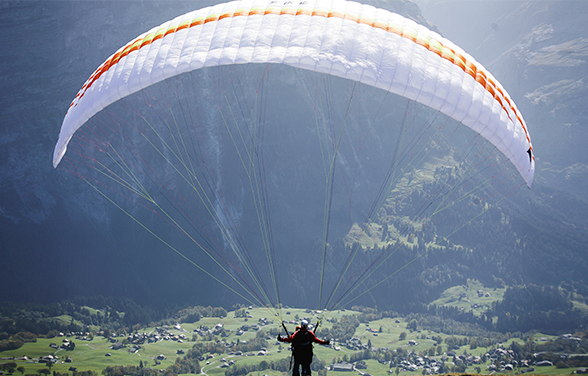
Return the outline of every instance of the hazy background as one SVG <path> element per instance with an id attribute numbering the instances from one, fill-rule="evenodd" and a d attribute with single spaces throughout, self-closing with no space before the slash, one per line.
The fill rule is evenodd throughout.
<path id="1" fill-rule="evenodd" d="M 50 302 L 78 295 L 128 296 L 143 304 L 231 304 L 235 297 L 219 288 L 192 290 L 204 282 L 191 266 L 165 255 L 142 230 L 131 225 L 125 216 L 95 201 L 84 184 L 51 167 L 51 157 L 63 117 L 73 97 L 94 69 L 123 44 L 150 28 L 183 13 L 208 5 L 214 2 L 108 1 L 20 1 L 2 1 L 0 5 L 0 182 L 0 300 Z M 588 266 L 588 206 L 585 201 L 588 188 L 586 134 L 587 72 L 588 40 L 585 36 L 588 23 L 588 3 L 583 1 L 438 1 L 397 2 L 373 1 L 377 6 L 400 12 L 433 28 L 466 50 L 491 71 L 509 92 L 523 114 L 532 136 L 537 163 L 534 187 L 518 204 L 521 208 L 508 231 L 517 233 L 526 239 L 524 250 L 519 243 L 502 244 L 493 256 L 505 262 L 516 253 L 515 264 L 502 268 L 506 282 L 558 284 L 563 281 L 586 287 L 585 272 Z M 485 264 L 472 262 L 472 266 L 448 279 L 447 285 L 478 274 Z M 488 238 L 482 238 L 478 253 L 487 254 Z M 447 263 L 445 273 L 452 274 Z"/>

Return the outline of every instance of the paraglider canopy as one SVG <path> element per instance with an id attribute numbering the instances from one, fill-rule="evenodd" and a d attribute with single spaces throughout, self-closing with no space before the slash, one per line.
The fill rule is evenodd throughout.
<path id="1" fill-rule="evenodd" d="M 430 220 L 440 218 L 439 227 L 451 223 L 447 237 L 512 192 L 498 189 L 496 182 L 517 180 L 516 187 L 532 186 L 535 165 L 533 149 L 526 123 L 508 93 L 482 65 L 447 39 L 399 15 L 367 5 L 339 0 L 245 0 L 225 3 L 187 13 L 146 32 L 119 49 L 102 64 L 83 85 L 67 110 L 53 156 L 54 168 L 64 159 L 73 172 L 173 251 L 228 288 L 242 289 L 244 299 L 279 305 L 271 205 L 283 205 L 280 188 L 315 184 L 309 197 L 324 188 L 324 208 L 318 199 L 307 206 L 320 214 L 305 213 L 304 223 L 314 215 L 320 224 L 305 224 L 304 230 L 320 228 L 320 267 L 319 308 L 325 308 L 321 302 L 329 245 L 330 217 L 335 181 L 354 186 L 355 171 L 365 172 L 361 163 L 377 161 L 374 168 L 372 192 L 339 197 L 337 210 L 344 211 L 358 195 L 364 206 L 358 226 L 349 208 L 340 238 L 348 234 L 344 244 L 328 266 L 341 268 L 329 299 L 335 306 L 349 297 L 406 243 L 410 243 L 402 265 L 371 284 L 375 287 L 428 251 L 424 236 L 413 236 L 424 228 L 437 237 Z M 276 105 L 278 94 L 297 90 L 304 92 L 306 104 L 293 104 L 295 116 L 281 113 L 266 117 L 265 109 Z M 396 113 L 382 100 L 377 110 L 356 98 L 367 92 L 366 98 L 394 97 L 407 102 L 406 111 Z M 412 121 L 426 106 L 455 126 L 451 131 L 433 120 L 415 128 Z M 286 90 L 266 88 L 270 71 L 294 77 Z M 290 240 L 311 236 L 301 230 L 279 245 L 295 262 L 299 249 Z M 446 147 L 459 130 L 467 131 L 475 141 L 468 140 L 462 150 Z M 185 248 L 197 255 L 189 258 L 168 229 L 178 229 L 189 244 Z M 513 169 L 496 178 L 477 173 L 489 164 L 501 170 Z M 352 88 L 348 92 L 321 90 L 329 79 Z M 281 207 L 282 219 L 301 203 L 299 199 Z M 302 152 L 311 137 L 316 136 L 316 154 Z M 329 118 L 334 103 L 345 94 L 350 94 L 338 104 L 341 116 Z M 270 273 L 259 272 L 256 262 L 265 255 Z M 366 152 L 370 140 L 383 152 L 377 155 Z M 377 219 L 367 246 L 361 237 Z M 276 298 L 267 293 L 265 282 L 273 284 Z M 447 218 L 453 214 L 462 221 L 455 227 Z M 132 209 L 126 211 L 119 198 L 130 200 Z M 259 255 L 249 253 L 248 240 L 259 250 Z M 109 114 L 109 109 L 118 106 L 121 113 Z M 280 192 L 272 198 L 268 186 Z M 288 138 L 287 132 L 303 135 Z M 389 118 L 381 121 L 379 111 Z M 146 216 L 135 214 L 144 209 Z M 134 97 L 140 108 L 133 107 Z"/>
<path id="2" fill-rule="evenodd" d="M 311 1 L 244 0 L 220 4 L 185 14 L 152 29 L 119 49 L 94 72 L 78 92 L 65 117 L 54 153 L 53 164 L 56 168 L 66 152 L 67 145 L 75 131 L 100 110 L 117 100 L 169 77 L 208 66 L 252 63 L 279 63 L 354 80 L 412 99 L 442 112 L 471 128 L 490 141 L 509 158 L 530 188 L 535 168 L 532 144 L 525 122 L 510 96 L 492 75 L 470 56 L 450 41 L 414 22 L 391 12 L 354 2 L 317 0 Z"/>

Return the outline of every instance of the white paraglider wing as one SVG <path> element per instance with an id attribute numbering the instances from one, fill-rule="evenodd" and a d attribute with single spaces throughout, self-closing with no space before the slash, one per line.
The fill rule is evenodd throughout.
<path id="1" fill-rule="evenodd" d="M 496 146 L 514 165 L 530 188 L 532 184 L 535 166 L 533 150 L 525 122 L 509 95 L 487 70 L 461 49 L 446 39 L 418 24 L 394 13 L 354 2 L 311 0 L 294 1 L 258 0 L 245 0 L 216 5 L 185 14 L 147 32 L 118 50 L 95 71 L 77 94 L 64 119 L 53 157 L 53 164 L 56 168 L 66 152 L 68 142 L 77 129 L 98 112 L 113 102 L 172 76 L 209 66 L 255 63 L 277 63 L 337 76 L 371 85 L 422 103 L 453 118 L 476 131 Z"/>

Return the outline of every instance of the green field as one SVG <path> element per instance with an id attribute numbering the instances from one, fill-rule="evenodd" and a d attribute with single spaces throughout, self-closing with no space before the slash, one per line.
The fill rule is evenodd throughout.
<path id="1" fill-rule="evenodd" d="M 194 335 L 194 330 L 205 326 L 212 328 L 218 324 L 222 324 L 228 336 L 224 338 L 216 335 L 213 340 L 227 343 L 249 341 L 258 335 L 258 331 L 250 330 L 238 335 L 237 331 L 245 324 L 257 324 L 261 318 L 267 318 L 270 323 L 258 329 L 267 333 L 271 329 L 281 329 L 279 318 L 270 318 L 270 312 L 262 308 L 253 308 L 248 310 L 248 318 L 234 318 L 234 312 L 229 312 L 226 318 L 216 318 L 206 317 L 195 323 L 181 325 L 181 329 L 169 328 L 170 335 L 184 334 L 187 338 L 182 342 L 175 340 L 163 340 L 153 343 L 145 343 L 138 352 L 129 352 L 130 345 L 118 350 L 111 349 L 112 343 L 103 337 L 97 336 L 90 340 L 77 339 L 69 337 L 76 345 L 73 351 L 50 348 L 51 343 L 60 345 L 65 337 L 40 338 L 34 343 L 26 343 L 20 349 L 0 352 L 1 363 L 14 362 L 25 368 L 24 374 L 35 374 L 47 366 L 35 361 L 41 357 L 49 355 L 57 356 L 59 360 L 50 370 L 66 374 L 71 366 L 80 371 L 91 370 L 99 373 L 109 365 L 138 365 L 141 361 L 145 367 L 164 369 L 176 360 L 178 350 L 188 351 L 197 342 L 203 342 L 206 337 Z M 371 347 L 408 350 L 416 353 L 425 352 L 436 347 L 436 342 L 431 337 L 444 338 L 448 335 L 425 331 L 411 331 L 407 329 L 407 322 L 400 318 L 386 318 L 366 323 L 361 323 L 354 334 L 364 344 L 371 343 Z M 264 360 L 270 362 L 289 357 L 289 348 L 268 335 L 264 335 L 268 344 L 266 355 L 258 355 L 257 351 L 243 355 L 214 354 L 214 357 L 200 362 L 203 374 L 223 376 L 226 370 L 220 366 L 225 362 L 234 361 L 236 365 L 257 364 Z M 328 365 L 337 359 L 350 356 L 356 352 L 334 342 L 331 347 L 315 346 L 315 354 Z M 293 331 L 297 322 L 304 317 L 309 317 L 312 323 L 316 322 L 317 316 L 302 309 L 283 309 L 282 314 L 289 330 Z M 370 359 L 365 361 L 367 369 L 358 370 L 374 376 L 395 375 L 395 368 L 390 369 L 388 364 L 380 364 L 376 360 Z M 570 374 L 574 369 L 558 369 L 554 367 L 542 367 L 531 374 Z M 455 350 L 459 355 L 465 352 L 474 356 L 486 353 L 489 349 L 480 347 L 471 351 L 467 345 Z M 336 311 L 328 313 L 326 318 L 331 319 L 358 313 L 351 311 Z M 261 373 L 255 372 L 252 376 L 263 375 L 274 376 L 282 373 L 266 370 Z M 328 371 L 329 375 L 340 376 L 359 373 L 357 372 L 340 372 Z M 332 325 L 324 319 L 317 333 L 320 338 L 321 330 Z M 399 375 L 422 374 L 423 370 L 419 369 L 412 372 L 400 371 Z M 140 332 L 148 333 L 155 332 L 156 328 L 142 328 Z M 479 366 L 484 374 L 489 374 L 486 363 Z M 440 299 L 450 299 L 456 294 L 448 292 Z M 467 373 L 476 373 L 475 365 L 467 368 Z M 161 354 L 166 358 L 156 365 L 156 358 Z M 443 354 L 448 350 L 446 344 L 442 342 Z M 500 374 L 517 374 L 516 370 Z M 66 356 L 71 358 L 71 363 L 65 362 Z M 400 341 L 401 333 L 405 333 L 406 337 Z M 127 337 L 118 337 L 116 341 L 122 341 Z M 513 339 L 502 345 L 508 347 Z M 456 303 L 447 300 L 446 304 Z M 473 284 L 469 289 L 478 287 Z"/>
<path id="2" fill-rule="evenodd" d="M 430 303 L 439 306 L 446 306 L 457 307 L 465 311 L 473 311 L 473 313 L 478 315 L 491 308 L 493 302 L 502 300 L 507 287 L 486 289 L 480 282 L 473 280 L 468 280 L 466 284 L 452 287 L 444 291 L 440 298 Z"/>

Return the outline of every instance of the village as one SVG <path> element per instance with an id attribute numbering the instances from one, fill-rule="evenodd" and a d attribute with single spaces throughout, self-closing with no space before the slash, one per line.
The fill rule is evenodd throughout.
<path id="1" fill-rule="evenodd" d="M 368 343 L 364 343 L 356 336 L 343 342 L 334 344 L 330 348 L 339 353 L 343 348 L 353 352 L 353 354 L 368 352 L 375 355 L 380 364 L 389 365 L 389 373 L 407 372 L 433 375 L 448 372 L 448 367 L 463 366 L 476 366 L 482 373 L 482 366 L 488 371 L 512 371 L 518 368 L 520 373 L 533 372 L 537 366 L 554 366 L 550 361 L 517 360 L 513 350 L 502 347 L 494 348 L 481 356 L 464 353 L 458 355 L 453 349 L 440 356 L 426 356 L 410 350 L 401 352 L 387 348 L 369 347 Z M 180 324 L 176 324 L 172 329 L 178 333 L 172 333 L 167 326 L 157 327 L 151 332 L 134 333 L 121 340 L 113 337 L 109 338 L 111 351 L 121 350 L 136 354 L 147 345 L 163 341 L 182 343 L 188 340 L 187 332 Z M 241 351 L 228 351 L 222 354 L 208 354 L 198 359 L 206 366 L 214 365 L 219 368 L 227 368 L 235 364 L 239 357 L 265 356 L 272 350 L 261 346 L 255 351 L 245 353 Z M 346 360 L 328 365 L 329 371 L 342 372 L 355 372 L 361 376 L 370 376 L 367 363 L 362 359 L 351 362 Z M 193 329 L 192 333 L 197 336 L 210 338 L 210 336 L 225 338 L 229 337 L 229 332 L 221 322 L 211 328 L 204 326 Z M 75 343 L 67 338 L 73 336 L 80 341 L 90 341 L 94 338 L 87 333 L 70 333 L 62 339 L 62 344 L 51 343 L 49 347 L 55 350 L 74 351 Z M 12 360 L 34 361 L 51 365 L 60 362 L 71 363 L 73 358 L 68 355 L 61 358 L 55 355 L 47 355 L 36 359 L 21 358 Z M 240 336 L 249 331 L 257 331 L 264 326 L 269 325 L 269 321 L 260 319 L 257 324 L 241 326 L 234 335 Z M 215 340 L 229 350 L 238 344 L 234 341 L 227 342 L 222 339 Z M 154 365 L 160 365 L 162 360 L 167 360 L 167 355 L 159 354 L 154 360 Z M 413 339 L 406 341 L 408 347 L 414 347 L 419 344 Z M 186 352 L 178 348 L 176 355 L 181 356 Z M 77 372 L 77 367 L 70 367 L 68 371 Z M 112 356 L 112 352 L 106 352 L 104 356 Z M 268 335 L 264 339 L 269 340 L 275 339 Z M 278 341 L 273 346 L 283 346 Z M 576 341 L 580 339 L 568 336 Z"/>
<path id="2" fill-rule="evenodd" d="M 103 331 L 90 332 L 59 333 L 48 346 L 48 354 L 36 357 L 26 357 L 2 358 L 3 363 L 12 360 L 21 363 L 44 363 L 48 369 L 58 369 L 60 365 L 69 365 L 68 371 L 76 373 L 85 363 L 78 358 L 80 349 L 86 351 L 104 349 L 101 355 L 106 365 L 115 362 L 129 362 L 135 355 L 134 362 L 155 369 L 163 370 L 177 359 L 186 356 L 198 346 L 198 360 L 202 374 L 215 374 L 239 365 L 255 363 L 254 358 L 260 357 L 257 363 L 274 361 L 290 357 L 290 347 L 276 340 L 277 335 L 284 332 L 278 323 L 261 315 L 259 309 L 250 309 L 244 317 L 203 318 L 193 323 L 178 323 L 158 326 L 120 336 L 112 332 L 107 337 Z M 512 340 L 476 351 L 469 348 L 464 338 L 459 342 L 451 341 L 452 337 L 423 332 L 401 318 L 362 323 L 344 338 L 331 338 L 330 346 L 315 346 L 315 354 L 328 372 L 354 373 L 361 376 L 392 374 L 415 374 L 432 375 L 452 372 L 501 373 L 537 373 L 540 367 L 555 368 L 554 362 L 540 353 L 528 358 L 522 358 L 516 341 Z M 292 319 L 284 320 L 284 325 L 293 330 L 303 317 L 312 323 L 318 323 L 317 312 L 297 310 Z M 537 341 L 567 341 L 579 344 L 583 339 L 573 335 L 541 338 Z M 329 333 L 329 328 L 343 317 L 325 319 L 318 333 Z M 579 367 L 577 373 L 585 373 L 585 368 Z M 561 353 L 560 358 L 565 358 L 570 355 Z"/>

